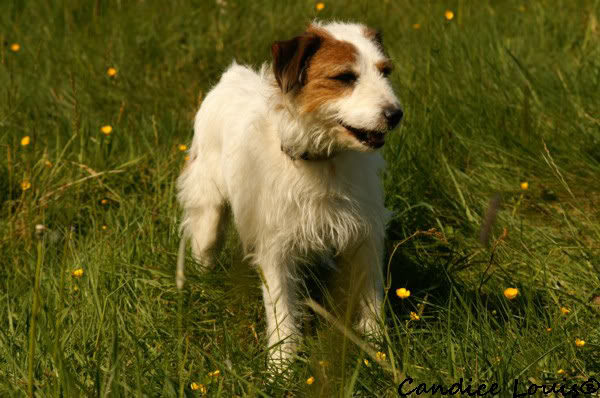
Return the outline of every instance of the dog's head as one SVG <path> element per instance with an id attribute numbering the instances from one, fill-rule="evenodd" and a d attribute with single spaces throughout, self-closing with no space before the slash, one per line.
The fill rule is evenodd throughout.
<path id="1" fill-rule="evenodd" d="M 372 151 L 384 145 L 386 132 L 397 126 L 404 115 L 387 77 L 392 71 L 392 62 L 385 54 L 379 32 L 359 24 L 333 23 L 322 25 L 314 22 L 308 28 L 305 33 L 290 40 L 276 42 L 272 45 L 273 71 L 280 89 L 290 100 L 299 115 L 326 127 L 327 137 L 320 136 L 319 141 L 331 141 L 324 144 L 330 147 L 352 149 L 362 151 Z"/>

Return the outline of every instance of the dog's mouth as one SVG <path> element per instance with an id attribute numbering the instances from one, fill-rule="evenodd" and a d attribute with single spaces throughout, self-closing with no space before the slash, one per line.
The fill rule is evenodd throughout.
<path id="1" fill-rule="evenodd" d="M 360 142 L 364 145 L 369 147 L 375 149 L 382 147 L 385 143 L 385 132 L 381 131 L 377 131 L 371 130 L 361 129 L 350 126 L 340 121 L 339 124 L 347 130 Z"/>

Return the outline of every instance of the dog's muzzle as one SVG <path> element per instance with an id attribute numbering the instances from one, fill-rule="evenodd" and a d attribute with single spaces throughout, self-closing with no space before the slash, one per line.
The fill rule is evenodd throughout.
<path id="1" fill-rule="evenodd" d="M 374 149 L 377 149 L 381 147 L 385 144 L 385 140 L 386 130 L 370 130 L 357 128 L 349 125 L 339 120 L 339 124 L 347 130 L 359 141 L 364 145 Z M 387 126 L 387 130 L 392 130 L 399 124 L 402 119 L 404 114 L 401 108 L 397 107 L 389 107 L 384 109 L 383 113 Z"/>
<path id="2" fill-rule="evenodd" d="M 379 148 L 383 146 L 385 142 L 385 131 L 374 131 L 363 129 L 359 129 L 348 125 L 344 123 L 340 122 L 341 125 L 347 130 L 359 141 L 364 145 L 375 149 Z"/>

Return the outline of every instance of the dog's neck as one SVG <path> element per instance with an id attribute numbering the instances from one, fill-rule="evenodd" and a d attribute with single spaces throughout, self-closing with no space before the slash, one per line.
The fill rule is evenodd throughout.
<path id="1" fill-rule="evenodd" d="M 274 97 L 278 102 L 276 106 L 278 110 L 275 125 L 281 144 L 281 151 L 293 161 L 299 160 L 308 161 L 324 161 L 332 159 L 337 156 L 338 152 L 330 148 L 317 145 L 313 145 L 306 139 L 310 139 L 308 134 L 305 134 L 306 124 L 294 111 L 294 105 L 289 102 L 289 99 L 277 92 Z"/>

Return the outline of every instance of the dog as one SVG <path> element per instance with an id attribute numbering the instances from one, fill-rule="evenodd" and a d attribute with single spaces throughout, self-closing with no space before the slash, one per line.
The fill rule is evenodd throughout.
<path id="1" fill-rule="evenodd" d="M 380 175 L 385 165 L 379 150 L 384 144 L 387 132 L 395 128 L 403 118 L 403 111 L 388 79 L 393 64 L 385 52 L 378 32 L 361 24 L 313 21 L 303 34 L 286 41 L 277 41 L 272 44 L 272 64 L 265 64 L 257 71 L 233 62 L 204 100 L 195 118 L 193 138 L 187 163 L 178 180 L 178 199 L 183 208 L 182 241 L 190 240 L 194 258 L 208 270 L 213 264 L 215 252 L 227 215 L 232 215 L 245 253 L 258 270 L 262 280 L 270 362 L 280 367 L 291 359 L 299 342 L 298 268 L 322 258 L 334 260 L 342 272 L 359 270 L 362 280 L 358 312 L 360 329 L 367 334 L 376 332 L 380 324 L 383 296 L 382 261 L 385 229 L 390 213 L 384 206 L 384 193 Z M 183 282 L 182 267 L 177 274 L 179 287 Z"/>

